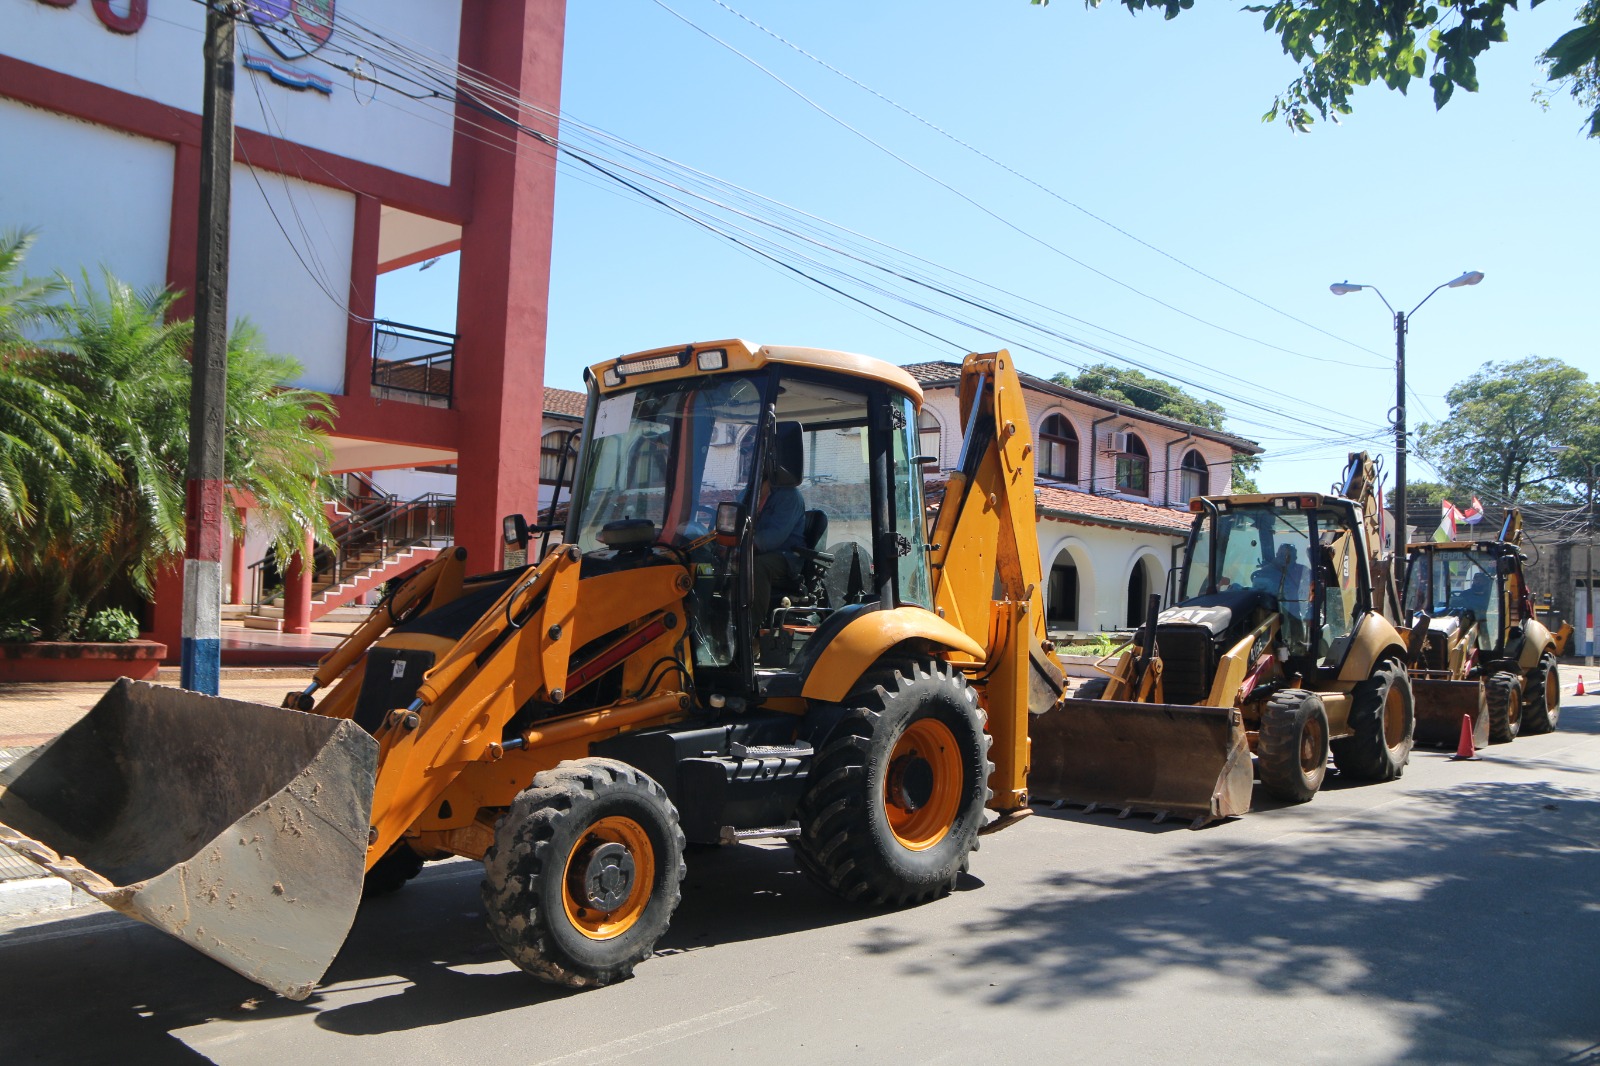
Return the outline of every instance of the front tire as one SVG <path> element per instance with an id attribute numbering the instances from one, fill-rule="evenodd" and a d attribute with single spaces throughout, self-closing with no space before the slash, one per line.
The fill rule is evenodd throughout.
<path id="1" fill-rule="evenodd" d="M 1492 674 L 1486 684 L 1490 721 L 1490 743 L 1506 743 L 1516 739 L 1521 729 L 1522 721 L 1521 714 L 1523 679 L 1518 675 L 1505 670 Z"/>
<path id="2" fill-rule="evenodd" d="M 1316 693 L 1298 689 L 1284 689 L 1274 694 L 1263 711 L 1258 736 L 1258 772 L 1263 789 L 1274 798 L 1292 803 L 1306 803 L 1317 793 L 1326 777 L 1329 729 L 1324 704 Z"/>
<path id="3" fill-rule="evenodd" d="M 396 844 L 372 865 L 364 877 L 362 899 L 368 899 L 397 892 L 421 872 L 425 860 L 403 841 Z"/>
<path id="4" fill-rule="evenodd" d="M 1555 731 L 1560 715 L 1560 679 L 1556 657 L 1547 651 L 1542 657 L 1531 678 L 1527 683 L 1523 700 L 1522 735 L 1538 735 Z"/>
<path id="5" fill-rule="evenodd" d="M 675 809 L 659 784 L 638 770 L 614 760 L 591 758 L 564 762 L 535 776 L 532 786 L 519 795 L 497 829 L 494 844 L 485 855 L 482 894 L 489 931 L 508 958 L 526 972 L 551 983 L 577 988 L 602 986 L 631 976 L 635 965 L 650 955 L 677 905 L 684 872 L 684 839 Z"/>
<path id="6" fill-rule="evenodd" d="M 956 669 L 937 661 L 900 665 L 872 678 L 846 701 L 852 708 L 820 750 L 811 771 L 811 782 L 797 810 L 802 830 L 794 845 L 800 867 L 820 886 L 850 902 L 875 907 L 896 907 L 920 903 L 948 894 L 975 847 L 989 791 L 988 737 L 975 693 Z"/>
<path id="7" fill-rule="evenodd" d="M 1387 659 L 1378 665 L 1369 679 L 1356 685 L 1351 694 L 1349 725 L 1354 735 L 1333 741 L 1331 747 L 1336 767 L 1344 774 L 1370 781 L 1391 781 L 1402 776 L 1412 747 L 1415 724 L 1414 700 L 1409 675 L 1400 663 Z"/>
<path id="8" fill-rule="evenodd" d="M 1096 676 L 1085 680 L 1073 693 L 1073 698 L 1085 700 L 1095 700 L 1103 698 L 1109 683 L 1110 678 L 1102 676 Z"/>

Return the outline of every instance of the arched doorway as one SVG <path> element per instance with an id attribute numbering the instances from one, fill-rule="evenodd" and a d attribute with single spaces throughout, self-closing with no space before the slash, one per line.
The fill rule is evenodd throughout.
<path id="1" fill-rule="evenodd" d="M 1047 628 L 1053 630 L 1075 630 L 1079 629 L 1080 607 L 1080 590 L 1078 569 L 1070 552 L 1063 550 L 1057 554 L 1049 573 L 1046 595 L 1046 614 Z"/>
<path id="2" fill-rule="evenodd" d="M 1148 597 L 1153 593 L 1163 592 L 1161 575 L 1153 558 L 1148 555 L 1141 555 L 1133 564 L 1128 579 L 1126 625 L 1130 628 L 1136 628 L 1144 623 Z"/>

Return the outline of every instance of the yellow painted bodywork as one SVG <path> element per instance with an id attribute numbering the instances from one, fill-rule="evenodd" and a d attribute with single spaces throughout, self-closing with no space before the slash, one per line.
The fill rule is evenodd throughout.
<path id="1" fill-rule="evenodd" d="M 931 646 L 954 652 L 970 661 L 981 660 L 985 650 L 965 633 L 923 608 L 907 606 L 884 611 L 866 612 L 853 619 L 826 646 L 806 678 L 801 694 L 807 699 L 836 702 L 845 698 L 856 686 L 856 681 L 892 648 L 908 641 L 925 641 Z"/>
<path id="2" fill-rule="evenodd" d="M 868 356 L 826 349 L 786 346 L 757 346 L 738 338 L 655 349 L 627 355 L 591 366 L 590 372 L 602 395 L 634 388 L 641 384 L 702 376 L 705 372 L 698 369 L 698 353 L 721 350 L 726 351 L 728 371 L 754 371 L 773 365 L 795 366 L 885 383 L 913 398 L 919 409 L 925 396 L 915 380 L 902 368 Z M 630 363 L 642 363 L 683 353 L 687 347 L 691 355 L 680 365 L 651 371 L 626 373 L 624 380 L 614 385 L 607 385 L 605 371 L 613 369 L 625 370 Z"/>
<path id="3" fill-rule="evenodd" d="M 988 716 L 993 764 L 991 806 L 1004 811 L 1027 803 L 1027 776 L 1030 763 L 1028 727 L 1030 709 L 1041 712 L 1059 700 L 1064 689 L 1063 673 L 1052 649 L 1047 648 L 1035 503 L 1035 457 L 1024 393 L 1008 351 L 991 354 L 968 356 L 963 365 L 960 387 L 961 422 L 965 436 L 974 420 L 994 430 L 980 453 L 964 457 L 964 468 L 951 474 L 931 538 L 930 555 L 935 607 L 949 622 L 985 647 L 986 673 L 975 685 Z"/>

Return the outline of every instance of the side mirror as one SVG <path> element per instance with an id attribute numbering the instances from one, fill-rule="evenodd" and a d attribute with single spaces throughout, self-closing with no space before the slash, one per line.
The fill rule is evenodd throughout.
<path id="1" fill-rule="evenodd" d="M 502 521 L 502 537 L 506 545 L 519 548 L 525 548 L 529 540 L 529 530 L 528 525 L 523 515 L 519 513 L 505 516 Z"/>
<path id="2" fill-rule="evenodd" d="M 730 543 L 738 537 L 745 523 L 745 508 L 737 502 L 723 502 L 718 505 L 715 520 L 715 532 L 720 543 Z"/>
<path id="3" fill-rule="evenodd" d="M 1501 555 L 1496 558 L 1496 572 L 1498 576 L 1510 576 L 1516 572 L 1516 561 L 1514 557 L 1509 555 Z"/>

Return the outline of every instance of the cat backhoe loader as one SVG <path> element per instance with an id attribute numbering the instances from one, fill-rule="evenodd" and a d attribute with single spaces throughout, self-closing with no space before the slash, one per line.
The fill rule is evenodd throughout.
<path id="1" fill-rule="evenodd" d="M 1511 508 L 1496 541 L 1434 541 L 1409 544 L 1403 601 L 1416 626 L 1426 634 L 1413 668 L 1418 742 L 1456 744 L 1464 714 L 1473 718 L 1475 745 L 1509 742 L 1520 734 L 1548 733 L 1557 727 L 1560 711 L 1559 658 L 1572 631 L 1569 623 L 1553 634 L 1539 618 L 1523 572 L 1521 511 Z"/>
<path id="2" fill-rule="evenodd" d="M 825 889 L 853 903 L 885 908 L 920 903 L 948 893 L 980 836 L 1027 815 L 1028 714 L 1060 698 L 1062 674 L 1043 640 L 1030 442 L 1021 389 L 1007 353 L 968 356 L 962 369 L 963 454 L 928 542 L 917 429 L 920 388 L 900 369 L 859 355 L 727 341 L 632 354 L 590 368 L 588 408 L 563 540 L 532 564 L 468 577 L 464 549 L 450 549 L 412 576 L 277 709 L 121 680 L 83 720 L 0 775 L 0 841 L 126 914 L 149 922 L 290 999 L 309 995 L 344 940 L 362 893 L 398 888 L 428 860 L 461 855 L 484 862 L 483 902 L 491 935 L 515 965 L 544 980 L 582 988 L 624 979 L 651 951 L 678 903 L 687 845 L 787 837 L 801 868 Z M 549 537 L 553 525 L 510 515 L 503 524 L 508 545 Z"/>
<path id="3" fill-rule="evenodd" d="M 1339 771 L 1364 780 L 1398 778 L 1409 758 L 1413 726 L 1406 639 L 1396 628 L 1398 597 L 1381 545 L 1375 466 L 1366 453 L 1351 454 L 1338 494 L 1256 494 L 1195 498 L 1177 604 L 1163 611 L 1153 595 L 1145 623 L 1108 677 L 1094 679 L 1033 721 L 1034 760 L 1029 782 L 1035 796 L 1122 810 L 1186 815 L 1194 828 L 1248 811 L 1252 796 L 1252 753 L 1264 791 L 1281 801 L 1304 802 L 1322 786 L 1330 749 Z"/>

